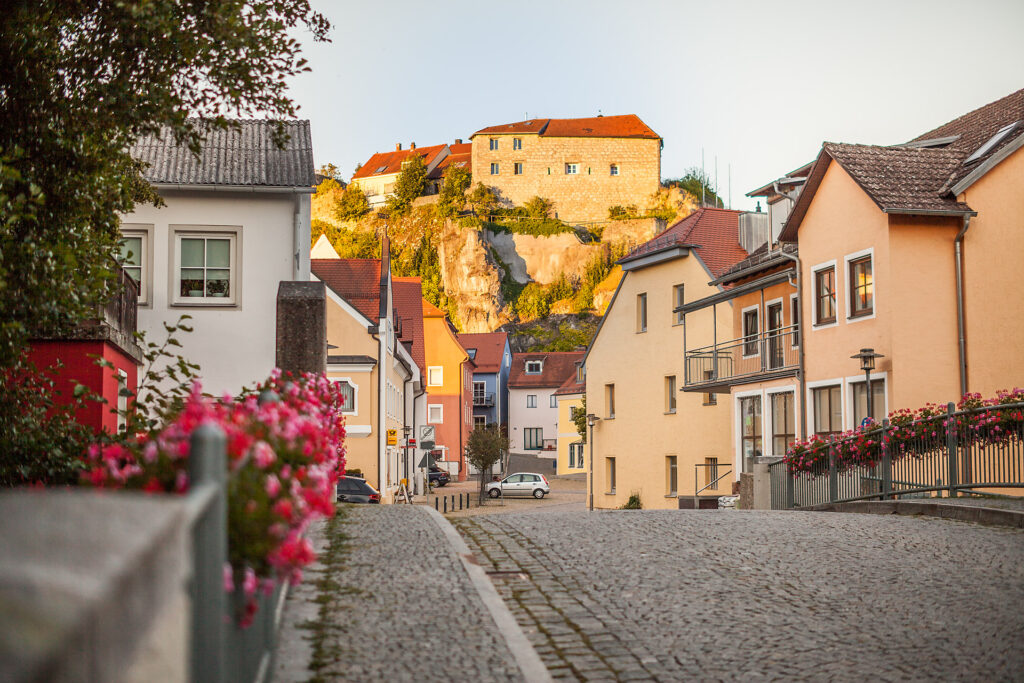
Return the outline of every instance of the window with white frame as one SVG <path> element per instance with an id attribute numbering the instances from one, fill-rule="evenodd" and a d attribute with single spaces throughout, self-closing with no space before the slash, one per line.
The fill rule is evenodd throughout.
<path id="1" fill-rule="evenodd" d="M 853 411 L 853 428 L 861 426 L 868 414 L 866 385 L 865 381 L 850 382 Z M 886 416 L 886 401 L 885 378 L 871 379 L 871 381 L 871 393 L 872 403 L 870 416 L 873 422 L 879 424 Z"/>
<path id="2" fill-rule="evenodd" d="M 847 265 L 849 276 L 849 285 L 848 298 L 850 303 L 849 308 L 849 318 L 869 316 L 874 312 L 874 297 L 872 263 L 872 256 L 869 254 L 848 260 Z"/>
<path id="3" fill-rule="evenodd" d="M 578 163 L 565 163 L 565 175 L 573 175 L 578 174 Z"/>
<path id="4" fill-rule="evenodd" d="M 793 329 L 791 337 L 791 344 L 794 349 L 800 345 L 800 312 L 799 299 L 797 295 L 791 295 L 791 324 Z"/>
<path id="5" fill-rule="evenodd" d="M 771 410 L 772 432 L 772 455 L 784 456 L 795 439 L 795 423 L 794 392 L 779 392 L 769 394 Z"/>
<path id="6" fill-rule="evenodd" d="M 557 408 L 557 397 L 555 394 L 551 394 L 549 398 L 549 407 L 552 408 Z"/>
<path id="7" fill-rule="evenodd" d="M 637 328 L 636 329 L 637 333 L 647 332 L 647 293 L 641 293 L 637 295 L 636 316 L 637 319 L 636 324 Z"/>
<path id="8" fill-rule="evenodd" d="M 611 177 L 612 176 L 618 176 L 619 174 L 619 165 L 617 164 L 611 164 L 609 168 Z"/>
<path id="9" fill-rule="evenodd" d="M 435 424 L 443 424 L 443 404 L 430 404 L 428 407 L 428 423 Z"/>
<path id="10" fill-rule="evenodd" d="M 542 374 L 543 361 L 537 360 L 533 361 L 526 361 L 525 366 L 525 374 Z"/>
<path id="11" fill-rule="evenodd" d="M 430 366 L 428 369 L 428 386 L 439 386 L 443 385 L 443 366 Z"/>
<path id="12" fill-rule="evenodd" d="M 499 142 L 497 138 L 489 138 L 489 148 L 492 152 L 498 150 L 498 144 Z"/>
<path id="13" fill-rule="evenodd" d="M 486 416 L 482 415 L 473 415 L 473 428 L 481 428 L 486 426 Z"/>
<path id="14" fill-rule="evenodd" d="M 175 231 L 174 302 L 181 304 L 235 304 L 238 300 L 238 261 L 236 252 L 237 234 L 233 232 L 205 232 L 183 230 Z"/>
<path id="15" fill-rule="evenodd" d="M 665 413 L 675 413 L 677 408 L 676 375 L 665 376 Z"/>
<path id="16" fill-rule="evenodd" d="M 342 396 L 342 413 L 353 415 L 357 414 L 357 386 L 348 378 L 331 378 L 338 386 Z"/>
<path id="17" fill-rule="evenodd" d="M 139 287 L 138 304 L 149 304 L 151 269 L 149 258 L 149 242 L 150 236 L 148 231 L 122 229 L 122 236 L 120 244 L 120 260 L 123 270 L 135 280 Z"/>
<path id="18" fill-rule="evenodd" d="M 499 164 L 495 162 L 490 164 L 490 174 L 493 175 L 499 175 Z"/>
<path id="19" fill-rule="evenodd" d="M 537 408 L 537 395 L 533 394 L 528 394 L 526 398 L 526 408 Z"/>
<path id="20" fill-rule="evenodd" d="M 743 356 L 754 356 L 758 354 L 759 346 L 758 342 L 759 322 L 759 311 L 757 307 L 753 307 L 742 311 L 742 319 L 743 351 Z"/>
<path id="21" fill-rule="evenodd" d="M 678 467 L 677 456 L 666 456 L 666 495 L 673 496 L 677 494 L 678 486 Z"/>
<path id="22" fill-rule="evenodd" d="M 836 323 L 836 299 L 835 265 L 831 265 L 816 270 L 813 277 L 814 289 L 814 324 L 819 325 Z"/>
<path id="23" fill-rule="evenodd" d="M 522 149 L 522 142 L 521 138 L 513 138 L 513 150 L 518 150 Z"/>
<path id="24" fill-rule="evenodd" d="M 678 284 L 673 287 L 673 295 L 674 309 L 682 307 L 684 303 L 684 284 Z M 674 317 L 674 325 L 683 324 L 684 320 L 684 315 L 682 311 L 676 311 L 673 313 Z"/>
<path id="25" fill-rule="evenodd" d="M 840 434 L 842 430 L 842 420 L 841 385 L 837 385 L 812 388 L 812 399 L 814 415 L 814 430 L 817 435 L 827 437 Z"/>

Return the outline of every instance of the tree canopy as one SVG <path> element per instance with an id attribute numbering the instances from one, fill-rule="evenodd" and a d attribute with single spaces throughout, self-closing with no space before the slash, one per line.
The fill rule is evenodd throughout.
<path id="1" fill-rule="evenodd" d="M 407 213 L 411 207 L 414 200 L 422 195 L 427 185 L 427 167 L 422 155 L 418 153 L 412 155 L 403 163 L 403 167 L 396 180 L 393 194 L 387 199 L 387 207 L 390 214 L 401 215 Z"/>

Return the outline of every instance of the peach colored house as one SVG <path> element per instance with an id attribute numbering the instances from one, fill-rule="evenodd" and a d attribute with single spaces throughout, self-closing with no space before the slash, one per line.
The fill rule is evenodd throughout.
<path id="1" fill-rule="evenodd" d="M 469 474 L 465 450 L 473 423 L 472 416 L 473 386 L 472 381 L 474 365 L 467 351 L 460 343 L 445 313 L 423 298 L 422 303 L 424 349 L 427 402 L 426 423 L 435 427 L 435 455 L 438 465 L 463 482 Z"/>

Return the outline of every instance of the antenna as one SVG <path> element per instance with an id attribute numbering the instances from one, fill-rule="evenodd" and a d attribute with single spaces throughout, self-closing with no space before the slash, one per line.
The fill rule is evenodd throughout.
<path id="1" fill-rule="evenodd" d="M 703 208 L 705 205 L 705 193 L 706 181 L 705 170 L 704 153 L 704 149 L 702 146 L 701 151 L 701 189 L 702 193 L 701 200 L 701 207 Z"/>
<path id="2" fill-rule="evenodd" d="M 715 196 L 715 207 L 719 209 L 718 205 L 720 202 L 720 198 L 718 180 L 718 170 L 717 155 L 715 155 L 715 190 L 714 188 Z"/>
<path id="3" fill-rule="evenodd" d="M 731 211 L 731 161 L 728 165 L 728 207 Z"/>

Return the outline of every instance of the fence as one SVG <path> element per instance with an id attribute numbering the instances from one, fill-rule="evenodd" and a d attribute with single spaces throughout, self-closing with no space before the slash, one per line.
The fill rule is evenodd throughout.
<path id="1" fill-rule="evenodd" d="M 828 454 L 813 465 L 809 472 L 791 473 L 785 460 L 769 465 L 772 510 L 863 500 L 913 497 L 956 496 L 960 494 L 992 493 L 997 490 L 1024 488 L 1024 402 L 957 411 L 950 402 L 945 413 L 897 426 L 885 419 L 879 428 L 827 443 Z M 863 447 L 865 436 L 873 440 L 880 452 L 876 461 L 844 465 L 839 455 Z"/>
<path id="2" fill-rule="evenodd" d="M 244 612 L 245 595 L 238 589 L 231 595 L 224 590 L 224 568 L 228 558 L 227 521 L 227 463 L 225 435 L 219 427 L 206 423 L 193 432 L 189 464 L 190 489 L 185 500 L 192 525 L 193 556 L 191 654 L 191 680 L 218 683 L 261 683 L 270 680 L 279 624 L 280 606 L 285 597 L 283 584 L 278 584 L 270 596 L 258 594 L 257 611 L 251 624 L 245 628 L 238 626 L 238 616 Z"/>

